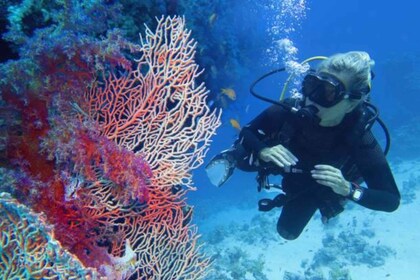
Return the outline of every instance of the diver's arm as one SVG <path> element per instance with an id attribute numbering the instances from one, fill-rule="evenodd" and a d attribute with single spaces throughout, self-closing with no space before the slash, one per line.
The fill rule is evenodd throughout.
<path id="1" fill-rule="evenodd" d="M 366 132 L 362 140 L 362 145 L 355 148 L 352 154 L 359 169 L 366 183 L 368 188 L 362 188 L 360 199 L 356 202 L 361 205 L 370 209 L 390 212 L 394 211 L 398 208 L 400 201 L 400 194 L 388 163 L 378 143 L 370 131 Z"/>
<path id="2" fill-rule="evenodd" d="M 268 147 L 267 141 L 266 140 L 278 132 L 281 128 L 285 120 L 286 112 L 284 109 L 276 105 L 274 105 L 265 110 L 241 130 L 237 143 L 241 144 L 249 153 L 259 154 L 261 150 Z"/>

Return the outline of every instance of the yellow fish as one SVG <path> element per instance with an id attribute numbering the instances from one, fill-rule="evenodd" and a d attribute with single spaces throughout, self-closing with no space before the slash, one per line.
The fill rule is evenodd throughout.
<path id="1" fill-rule="evenodd" d="M 227 96 L 228 98 L 232 100 L 236 100 L 236 92 L 231 88 L 222 88 L 221 91 L 221 93 Z"/>
<path id="2" fill-rule="evenodd" d="M 231 118 L 229 121 L 232 127 L 238 130 L 241 130 L 241 127 L 239 123 L 236 119 Z"/>

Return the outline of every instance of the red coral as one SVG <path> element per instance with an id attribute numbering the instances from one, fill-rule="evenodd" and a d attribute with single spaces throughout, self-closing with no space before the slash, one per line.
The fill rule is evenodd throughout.
<path id="1" fill-rule="evenodd" d="M 181 17 L 159 19 L 156 33 L 148 29 L 143 44 L 132 49 L 141 50 L 136 69 L 130 69 L 126 62 L 126 73 L 104 75 L 103 85 L 96 83 L 83 95 L 84 85 L 90 82 L 85 80 L 93 70 L 89 68 L 78 50 L 67 67 L 63 56 L 41 63 L 42 73 L 47 75 L 45 87 L 33 86 L 41 91 L 37 95 L 26 92 L 19 96 L 7 96 L 6 100 L 20 115 L 22 134 L 16 136 L 16 142 L 10 144 L 10 163 L 19 162 L 21 180 L 17 182 L 15 194 L 23 193 L 25 197 L 19 197 L 38 212 L 44 212 L 54 227 L 55 236 L 66 249 L 77 255 L 84 265 L 99 268 L 103 274 L 138 279 L 198 279 L 204 277 L 210 260 L 198 251 L 196 229 L 191 223 L 191 208 L 187 207 L 184 196 L 187 190 L 193 189 L 191 171 L 202 163 L 212 136 L 220 123 L 220 115 L 210 110 L 206 104 L 207 91 L 204 85 L 196 85 L 196 79 L 201 73 L 194 61 L 195 44 Z M 174 186 L 182 186 L 181 190 L 174 191 Z M 60 85 L 60 79 L 69 78 Z"/>

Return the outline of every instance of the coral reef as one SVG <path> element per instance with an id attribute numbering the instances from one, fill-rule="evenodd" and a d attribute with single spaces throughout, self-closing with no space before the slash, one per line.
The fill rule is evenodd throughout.
<path id="1" fill-rule="evenodd" d="M 2 279 L 97 279 L 97 272 L 93 269 L 87 268 L 74 256 L 62 248 L 53 235 L 53 229 L 46 224 L 45 218 L 30 211 L 30 209 L 19 203 L 7 193 L 0 193 L 0 232 L 0 242 L 1 246 L 0 253 L 0 270 Z"/>
<path id="2" fill-rule="evenodd" d="M 313 265 L 315 267 L 323 265 L 328 266 L 333 262 L 337 263 L 342 267 L 347 264 L 358 265 L 364 264 L 365 265 L 374 267 L 383 265 L 386 258 L 393 254 L 393 252 L 391 248 L 382 245 L 372 246 L 366 241 L 362 234 L 357 234 L 347 231 L 342 231 L 337 236 L 327 235 L 323 240 L 323 249 L 318 251 L 315 255 Z"/>
<path id="3" fill-rule="evenodd" d="M 298 274 L 288 273 L 288 279 L 320 279 L 343 280 L 352 279 L 349 270 L 345 267 L 364 265 L 371 267 L 384 266 L 386 258 L 396 253 L 389 247 L 378 243 L 374 245 L 369 242 L 370 238 L 374 237 L 374 232 L 370 229 L 365 228 L 359 232 L 348 230 L 341 231 L 337 234 L 326 234 L 322 241 L 323 245 L 315 254 L 311 262 L 303 262 L 301 267 L 305 268 L 304 277 Z"/>
<path id="4" fill-rule="evenodd" d="M 100 87 L 95 82 L 87 95 L 88 103 L 87 114 L 97 121 L 105 136 L 130 151 L 141 151 L 155 173 L 155 184 L 165 188 L 175 185 L 183 185 L 190 189 L 192 183 L 189 171 L 201 165 L 208 145 L 210 136 L 214 134 L 217 127 L 219 119 L 215 111 L 211 112 L 206 105 L 207 91 L 203 83 L 196 84 L 196 79 L 202 72 L 198 71 L 198 65 L 192 63 L 196 45 L 194 41 L 189 39 L 191 33 L 185 31 L 184 20 L 177 18 L 166 20 L 158 20 L 157 32 L 153 33 L 150 29 L 146 29 L 146 38 L 142 40 L 141 57 L 136 60 L 137 68 L 118 78 L 114 73 L 104 80 L 104 85 Z"/>
<path id="5" fill-rule="evenodd" d="M 264 280 L 268 280 L 267 276 L 263 273 L 265 261 L 263 256 L 259 255 L 257 259 L 249 257 L 245 251 L 238 247 L 234 247 L 225 250 L 214 256 L 214 263 L 215 261 L 214 269 L 207 278 L 210 280 L 223 279 L 230 280 L 228 279 Z"/>
<path id="6" fill-rule="evenodd" d="M 67 250 L 78 258 L 85 267 L 91 267 L 110 279 L 200 279 L 206 275 L 210 260 L 199 251 L 197 229 L 191 222 L 192 210 L 186 203 L 184 196 L 188 190 L 196 189 L 192 184 L 190 171 L 201 164 L 211 138 L 219 124 L 220 114 L 209 110 L 206 104 L 207 90 L 203 84 L 197 85 L 196 80 L 201 73 L 194 61 L 195 44 L 185 26 L 185 21 L 179 17 L 159 19 L 156 31 L 147 30 L 145 39 L 138 46 L 124 39 L 121 32 L 106 25 L 109 20 L 118 20 L 115 13 L 120 7 L 114 3 L 75 1 L 25 1 L 21 4 L 11 7 L 9 16 L 10 28 L 6 38 L 16 46 L 20 59 L 0 64 L 3 75 L 1 82 L 0 162 L 2 179 L 1 191 L 7 191 L 20 202 L 45 215 L 45 223 L 53 226 L 51 232 L 61 245 L 55 249 Z M 97 24 L 96 12 L 105 25 Z M 27 18 L 35 20 L 38 24 L 28 24 Z M 45 274 L 52 273 L 47 266 Z"/>
<path id="7" fill-rule="evenodd" d="M 308 247 L 304 248 L 306 241 L 296 245 L 280 239 L 273 225 L 277 218 L 277 214 L 265 213 L 256 215 L 248 221 L 227 223 L 223 226 L 215 226 L 209 235 L 205 236 L 207 245 L 205 249 L 213 256 L 213 267 L 216 269 L 209 274 L 208 279 L 266 279 L 273 275 L 273 270 L 280 269 L 284 279 L 291 280 L 351 280 L 353 269 L 362 266 L 370 268 L 386 267 L 386 261 L 396 254 L 394 250 L 380 242 L 369 219 L 358 220 L 354 217 L 344 222 L 335 220 L 334 225 L 329 224 L 321 244 L 307 240 Z M 280 259 L 289 258 L 290 251 L 301 259 L 300 268 L 292 268 L 283 264 L 274 257 L 278 255 Z M 291 265 L 297 261 L 294 257 Z"/>
<path id="8" fill-rule="evenodd" d="M 183 0 L 179 1 L 167 0 L 162 1 L 158 0 L 138 1 L 129 0 L 113 1 L 98 0 L 92 1 L 40 1 L 26 0 L 24 1 L 5 1 L 4 10 L 0 10 L 0 22 L 7 22 L 7 29 L 1 41 L 12 53 L 3 59 L 18 57 L 25 57 L 52 49 L 50 43 L 60 41 L 64 51 L 69 57 L 74 56 L 74 43 L 89 42 L 91 37 L 108 36 L 122 36 L 129 41 L 137 41 L 139 33 L 144 33 L 146 29 L 145 24 L 153 29 L 157 26 L 155 18 L 164 15 L 184 15 L 187 19 L 187 26 L 191 30 L 199 44 L 197 62 L 208 71 L 198 78 L 199 82 L 205 81 L 207 86 L 210 90 L 208 102 L 212 101 L 215 107 L 225 107 L 232 105 L 229 99 L 220 100 L 220 90 L 224 87 L 231 87 L 237 83 L 253 62 L 250 53 L 261 46 L 258 41 L 249 41 L 249 33 L 255 31 L 251 23 L 247 25 L 237 15 L 244 3 L 250 7 L 247 11 L 254 9 L 256 4 L 251 1 L 240 4 L 227 1 L 199 1 Z M 81 49 L 86 57 L 93 61 L 102 59 L 100 55 L 96 57 L 92 56 L 90 50 L 92 46 L 88 45 Z M 120 35 L 112 35 L 117 31 Z M 52 53 L 43 55 L 56 55 Z"/>
<path id="9" fill-rule="evenodd" d="M 331 267 L 328 273 L 328 276 L 324 276 L 323 272 L 319 270 L 315 270 L 307 271 L 305 272 L 304 276 L 295 273 L 287 272 L 284 275 L 283 280 L 352 280 L 352 279 L 348 270 L 344 268 L 337 267 L 333 267 L 332 269 Z"/>
<path id="10" fill-rule="evenodd" d="M 248 46 L 254 43 L 249 41 L 249 37 L 243 38 L 233 29 L 241 25 L 235 23 L 236 15 L 239 11 L 239 7 L 233 2 L 219 0 L 213 1 L 197 0 L 199 1 L 181 0 L 179 4 L 180 13 L 185 15 L 189 20 L 189 26 L 193 31 L 200 45 L 199 49 L 200 55 L 199 63 L 208 70 L 203 77 L 209 85 L 212 93 L 212 98 L 216 98 L 222 88 L 236 83 L 246 70 L 246 64 L 250 62 L 245 55 L 245 48 L 241 46 Z M 252 30 L 247 30 L 247 32 L 252 32 Z M 220 107 L 224 104 L 218 104 Z"/>
<path id="11" fill-rule="evenodd" d="M 403 204 L 408 204 L 413 202 L 416 198 L 416 193 L 418 190 L 420 186 L 420 176 L 415 176 L 411 174 L 408 180 L 404 181 L 403 181 L 402 185 L 401 194 L 401 199 Z"/>
<path id="12" fill-rule="evenodd" d="M 278 242 L 279 238 L 277 234 L 271 227 L 273 221 L 269 220 L 265 215 L 256 215 L 250 222 L 242 224 L 233 222 L 226 226 L 220 226 L 216 228 L 209 234 L 205 240 L 207 245 L 205 249 L 212 256 L 213 262 L 213 269 L 206 279 L 254 279 L 263 280 L 268 279 L 264 272 L 265 266 L 265 260 L 263 255 L 259 255 L 257 258 L 249 256 L 246 251 L 239 247 L 230 247 L 225 245 L 230 241 L 239 242 L 239 244 L 261 247 L 268 250 L 270 242 Z"/>

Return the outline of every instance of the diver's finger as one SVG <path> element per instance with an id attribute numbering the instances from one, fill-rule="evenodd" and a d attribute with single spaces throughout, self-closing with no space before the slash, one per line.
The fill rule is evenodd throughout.
<path id="1" fill-rule="evenodd" d="M 315 169 L 312 170 L 311 173 L 315 173 L 332 175 L 341 178 L 343 177 L 341 170 L 329 165 L 314 165 Z"/>
<path id="2" fill-rule="evenodd" d="M 294 165 L 294 162 L 289 158 L 283 154 L 277 152 L 272 154 L 274 158 L 275 157 L 278 161 L 281 161 L 284 165 L 291 166 L 289 165 Z"/>
<path id="3" fill-rule="evenodd" d="M 283 161 L 278 160 L 276 157 L 272 156 L 270 156 L 270 161 L 272 162 L 278 166 L 282 168 L 284 168 L 285 165 L 281 162 Z"/>
<path id="4" fill-rule="evenodd" d="M 283 157 L 289 162 L 290 162 L 291 165 L 295 165 L 297 164 L 297 160 L 295 160 L 294 156 L 289 153 L 286 152 L 288 151 L 284 151 L 282 154 Z"/>
<path id="5" fill-rule="evenodd" d="M 283 160 L 281 161 L 286 161 L 283 163 L 288 163 L 290 165 L 296 165 L 296 161 L 288 154 L 286 150 L 280 149 L 275 149 L 273 154 L 279 159 Z"/>
<path id="6" fill-rule="evenodd" d="M 287 149 L 285 148 L 284 150 L 289 157 L 294 161 L 297 162 L 298 160 L 298 158 L 291 152 Z"/>
<path id="7" fill-rule="evenodd" d="M 340 178 L 335 177 L 337 176 L 324 175 L 313 173 L 312 176 L 314 179 L 323 181 L 327 181 L 334 185 L 336 185 L 340 183 Z"/>
<path id="8" fill-rule="evenodd" d="M 327 176 L 334 177 L 334 178 L 341 179 L 342 177 L 342 173 L 339 171 L 328 171 L 330 170 L 323 171 L 315 170 L 311 170 L 311 174 L 315 174 Z"/>
<path id="9" fill-rule="evenodd" d="M 334 171 L 338 171 L 340 170 L 330 165 L 319 164 L 314 166 L 316 170 L 323 170 Z"/>
<path id="10" fill-rule="evenodd" d="M 297 157 L 292 154 L 288 149 L 281 145 L 278 145 L 273 148 L 275 148 L 274 150 L 280 153 L 285 157 L 287 157 L 289 161 L 294 162 L 296 164 L 298 160 Z"/>

